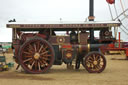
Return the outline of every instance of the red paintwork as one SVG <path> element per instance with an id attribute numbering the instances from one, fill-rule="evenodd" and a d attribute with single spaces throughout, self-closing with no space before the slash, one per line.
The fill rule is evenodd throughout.
<path id="1" fill-rule="evenodd" d="M 105 0 L 110 4 L 114 4 L 115 2 L 115 0 Z"/>
<path id="2" fill-rule="evenodd" d="M 62 48 L 72 48 L 72 45 L 63 45 Z"/>
<path id="3" fill-rule="evenodd" d="M 43 34 L 37 34 L 29 33 L 23 34 L 20 32 L 17 32 L 18 36 L 20 36 L 22 34 L 21 39 L 22 40 L 18 40 L 18 39 L 14 41 L 13 42 L 13 46 L 15 50 L 15 55 L 18 56 L 19 49 L 21 45 L 21 43 L 25 42 L 27 39 L 35 36 L 42 37 L 40 38 L 46 39 L 47 36 Z"/>
<path id="4" fill-rule="evenodd" d="M 38 34 L 35 36 L 38 36 L 44 39 L 48 38 L 47 37 L 46 35 L 42 34 Z"/>
<path id="5" fill-rule="evenodd" d="M 110 48 L 114 48 L 115 47 L 114 44 L 109 44 L 108 47 Z"/>
<path id="6" fill-rule="evenodd" d="M 127 58 L 128 56 L 128 48 L 107 48 L 108 51 L 125 51 Z"/>
<path id="7" fill-rule="evenodd" d="M 113 44 L 109 44 L 106 46 L 102 46 L 100 47 L 102 52 L 104 53 L 108 51 L 125 51 L 127 59 L 128 57 L 128 42 L 120 42 L 120 31 L 119 34 L 119 40 L 118 44 L 119 42 L 118 47 L 115 47 L 115 43 Z"/>
<path id="8" fill-rule="evenodd" d="M 109 44 L 107 48 L 104 47 L 104 49 L 102 46 L 102 48 L 101 48 L 102 52 L 111 51 L 125 51 L 127 59 L 128 57 L 128 48 L 127 47 L 123 47 L 123 46 L 117 48 L 113 46 L 115 45 L 113 44 Z M 124 42 L 121 42 L 123 43 L 119 43 L 123 45 Z M 103 48 L 103 50 L 102 49 Z"/>
<path id="9" fill-rule="evenodd" d="M 25 41 L 29 38 L 36 36 L 40 37 L 44 39 L 46 39 L 47 36 L 43 34 L 37 34 L 29 33 L 25 33 L 27 34 L 22 34 L 21 39 L 23 41 Z"/>

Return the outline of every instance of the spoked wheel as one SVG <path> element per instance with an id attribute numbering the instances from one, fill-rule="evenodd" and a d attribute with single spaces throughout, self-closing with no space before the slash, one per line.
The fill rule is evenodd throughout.
<path id="1" fill-rule="evenodd" d="M 106 65 L 106 60 L 103 54 L 102 54 L 98 52 L 91 52 L 86 56 L 85 57 L 84 65 L 85 64 L 84 66 L 87 71 L 91 73 L 99 73 L 103 71 L 105 69 Z"/>
<path id="2" fill-rule="evenodd" d="M 20 64 L 25 71 L 29 73 L 43 73 L 47 71 L 52 65 L 54 61 L 54 51 L 52 46 L 45 40 L 41 38 L 38 37 L 32 38 L 25 42 L 21 47 L 19 53 L 19 58 L 18 56 Z"/>

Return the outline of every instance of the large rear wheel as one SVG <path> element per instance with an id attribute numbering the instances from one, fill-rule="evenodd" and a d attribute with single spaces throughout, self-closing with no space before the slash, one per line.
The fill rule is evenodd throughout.
<path id="1" fill-rule="evenodd" d="M 92 52 L 91 52 L 85 56 L 85 58 L 84 63 L 83 63 L 86 70 L 91 73 L 100 73 L 105 69 L 106 65 L 106 60 L 103 54 L 102 54 L 98 52 L 94 52 L 96 51 Z"/>
<path id="2" fill-rule="evenodd" d="M 29 73 L 42 73 L 47 72 L 49 68 L 53 65 L 54 61 L 54 51 L 52 46 L 47 41 L 43 39 L 38 37 L 33 37 L 35 38 L 32 38 L 26 41 L 21 47 L 19 52 L 19 56 L 18 59 L 20 64 L 25 71 Z"/>

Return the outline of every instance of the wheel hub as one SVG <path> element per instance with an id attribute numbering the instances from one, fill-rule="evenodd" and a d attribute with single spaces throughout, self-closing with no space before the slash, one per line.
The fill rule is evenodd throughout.
<path id="1" fill-rule="evenodd" d="M 38 60 L 40 56 L 40 54 L 39 53 L 35 53 L 34 58 L 34 59 Z"/>
<path id="2" fill-rule="evenodd" d="M 93 64 L 96 65 L 99 63 L 97 61 L 93 61 Z"/>

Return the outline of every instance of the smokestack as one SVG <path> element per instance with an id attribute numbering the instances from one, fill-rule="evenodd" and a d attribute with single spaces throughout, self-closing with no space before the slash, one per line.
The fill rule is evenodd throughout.
<path id="1" fill-rule="evenodd" d="M 94 17 L 95 19 L 94 14 L 94 0 L 90 0 L 89 3 L 89 18 L 88 16 L 89 21 L 94 21 Z"/>
<path id="2" fill-rule="evenodd" d="M 89 18 L 88 16 L 89 21 L 94 21 L 94 0 L 90 0 L 89 3 Z M 92 27 L 90 30 L 90 43 L 93 44 L 94 42 L 94 29 Z"/>

